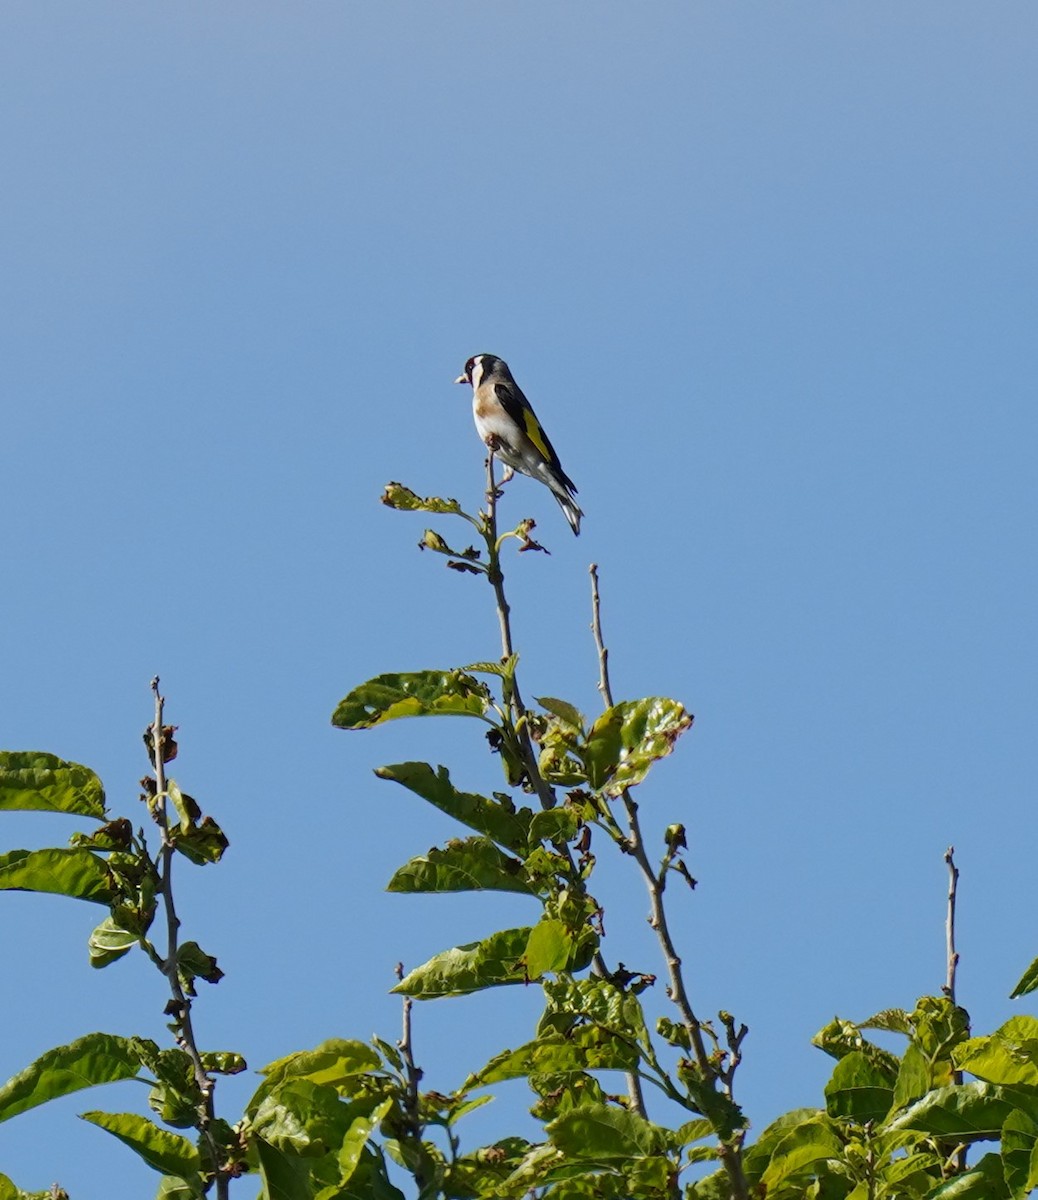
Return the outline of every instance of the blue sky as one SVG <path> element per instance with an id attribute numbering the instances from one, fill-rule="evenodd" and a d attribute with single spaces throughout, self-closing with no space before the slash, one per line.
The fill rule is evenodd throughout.
<path id="1" fill-rule="evenodd" d="M 420 721 L 361 735 L 332 731 L 328 717 L 346 690 L 380 671 L 456 665 L 496 653 L 496 618 L 479 586 L 413 549 L 424 523 L 377 504 L 386 480 L 479 504 L 483 459 L 457 372 L 479 350 L 508 358 L 578 486 L 587 521 L 575 542 L 547 491 L 521 479 L 507 492 L 505 514 L 534 517 L 552 557 L 524 555 L 508 571 L 524 691 L 597 707 L 586 566 L 599 562 L 617 697 L 670 694 L 696 712 L 696 726 L 642 792 L 648 818 L 688 825 L 697 893 L 673 899 L 699 1010 L 729 1009 L 751 1026 L 739 1094 L 758 1129 L 781 1110 L 820 1101 L 827 1061 L 807 1041 L 835 1013 L 856 1019 L 938 989 L 943 979 L 943 850 L 954 842 L 961 870 L 960 995 L 980 1031 L 1029 1006 L 1006 995 L 1038 948 L 1033 867 L 1037 640 L 1034 615 L 1036 195 L 1037 10 L 1029 3 L 587 3 L 124 3 L 33 0 L 0 11 L 0 249 L 0 460 L 3 464 L 0 747 L 49 750 L 97 769 L 117 813 L 133 811 L 155 672 L 181 731 L 177 778 L 226 828 L 233 846 L 220 868 L 180 872 L 184 926 L 228 972 L 195 1010 L 206 1045 L 243 1051 L 253 1067 L 329 1036 L 396 1036 L 392 968 L 531 916 L 519 898 L 394 898 L 381 890 L 395 866 L 456 831 L 370 769 L 406 757 L 442 762 L 471 790 L 501 785 L 473 730 Z M 8 974 L 0 1078 L 89 1029 L 163 1034 L 161 983 L 142 959 L 91 972 L 84 945 L 96 913 L 57 898 L 7 895 L 0 935 Z M 27 1189 L 59 1181 L 76 1197 L 147 1194 L 153 1173 L 74 1113 L 144 1103 L 129 1086 L 65 1101 L 0 1127 L 0 1168 Z M 533 989 L 419 1007 L 416 1034 L 429 1085 L 446 1091 L 495 1050 L 524 1039 L 538 1007 Z M 638 883 L 603 865 L 611 958 L 654 969 Z M 61 843 L 74 825 L 6 817 L 4 847 Z M 472 1119 L 472 1136 L 489 1139 L 523 1119 L 520 1086 Z M 233 1119 L 256 1080 L 221 1082 L 218 1107 Z"/>

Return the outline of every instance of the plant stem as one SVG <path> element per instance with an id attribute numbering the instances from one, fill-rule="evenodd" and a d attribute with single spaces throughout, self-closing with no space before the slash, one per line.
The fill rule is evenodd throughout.
<path id="1" fill-rule="evenodd" d="M 487 459 L 487 518 L 485 535 L 488 551 L 488 578 L 494 590 L 501 635 L 503 660 L 511 658 L 514 653 L 510 623 L 510 609 L 504 592 L 504 576 L 501 568 L 496 513 L 497 488 L 494 471 L 495 453 L 490 448 Z M 525 706 L 522 700 L 517 680 L 514 673 L 503 681 L 506 705 L 511 711 L 512 721 L 524 760 L 530 784 L 536 793 L 543 808 L 555 807 L 555 798 L 551 788 L 541 775 L 538 760 L 528 729 Z"/>
<path id="2" fill-rule="evenodd" d="M 228 1193 L 228 1177 L 221 1169 L 219 1152 L 210 1127 L 214 1117 L 213 1092 L 215 1081 L 205 1070 L 194 1034 L 191 1013 L 191 1000 L 184 992 L 178 972 L 178 937 L 180 922 L 176 913 L 172 887 L 172 867 L 175 848 L 170 838 L 164 760 L 164 699 L 159 690 L 159 679 L 156 675 L 151 684 L 155 702 L 155 716 L 151 732 L 151 754 L 156 783 L 155 819 L 161 831 L 159 890 L 166 916 L 167 946 L 162 968 L 168 981 L 173 1000 L 169 1009 L 178 1043 L 191 1060 L 195 1078 L 202 1100 L 199 1110 L 198 1128 L 208 1150 L 215 1177 L 217 1200 L 226 1200 Z"/>
<path id="3" fill-rule="evenodd" d="M 955 944 L 955 927 L 957 888 L 959 873 L 954 861 L 954 847 L 950 845 L 943 858 L 948 868 L 949 876 L 949 888 L 947 900 L 946 933 L 947 963 L 947 977 L 944 989 L 945 994 L 954 1004 L 956 1000 L 956 976 L 959 959 Z"/>
<path id="4" fill-rule="evenodd" d="M 620 794 L 630 830 L 625 849 L 635 860 L 645 881 L 650 901 L 650 925 L 658 939 L 666 966 L 669 982 L 667 994 L 677 1008 L 690 1039 L 697 1067 L 705 1085 L 713 1087 L 720 1076 L 707 1050 L 701 1023 L 694 1014 L 683 978 L 682 963 L 668 925 L 663 897 L 666 880 L 666 871 L 656 872 L 649 861 L 639 820 L 638 806 L 626 787 Z M 599 689 L 607 706 L 612 706 L 613 701 L 608 671 L 608 652 L 602 632 L 599 585 L 597 564 L 592 564 L 589 570 L 592 588 L 592 630 L 599 658 Z M 719 1156 L 728 1177 L 733 1200 L 749 1200 L 748 1186 L 742 1169 L 741 1140 L 737 1138 L 730 1141 L 720 1140 Z M 731 1099 L 731 1070 L 723 1085 Z"/>
<path id="5" fill-rule="evenodd" d="M 424 1192 L 427 1180 L 422 1165 L 422 1126 L 420 1114 L 418 1085 L 422 1077 L 422 1070 L 416 1067 L 413 1055 L 412 1030 L 412 1015 L 413 999 L 404 995 L 402 1009 L 402 1033 L 397 1045 L 404 1063 L 406 1076 L 404 1110 L 409 1132 L 415 1143 L 416 1157 L 413 1173 L 420 1195 Z M 396 978 L 400 981 L 404 978 L 403 964 L 399 963 L 396 968 Z"/>

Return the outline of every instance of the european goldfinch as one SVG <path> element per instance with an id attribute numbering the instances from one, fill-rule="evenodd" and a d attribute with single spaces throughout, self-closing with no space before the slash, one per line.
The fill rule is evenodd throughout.
<path id="1" fill-rule="evenodd" d="M 454 381 L 459 384 L 469 383 L 473 390 L 473 412 L 477 431 L 484 444 L 509 467 L 545 484 L 553 493 L 575 534 L 579 534 L 582 512 L 573 498 L 578 490 L 563 470 L 558 457 L 527 399 L 515 381 L 507 364 L 496 356 L 484 353 L 472 357 L 466 362 L 463 374 Z"/>

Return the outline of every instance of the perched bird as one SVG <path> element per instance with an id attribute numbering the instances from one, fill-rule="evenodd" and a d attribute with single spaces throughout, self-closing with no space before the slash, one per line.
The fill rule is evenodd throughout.
<path id="1" fill-rule="evenodd" d="M 563 470 L 558 457 L 527 399 L 515 381 L 507 364 L 496 356 L 484 353 L 473 356 L 466 362 L 463 374 L 454 381 L 459 384 L 469 383 L 473 390 L 473 412 L 477 430 L 484 443 L 509 467 L 545 484 L 553 493 L 575 534 L 579 534 L 582 512 L 573 498 L 578 490 Z"/>

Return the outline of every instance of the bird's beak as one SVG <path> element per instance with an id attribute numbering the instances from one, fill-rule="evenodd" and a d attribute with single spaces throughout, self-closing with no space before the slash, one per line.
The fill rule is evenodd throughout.
<path id="1" fill-rule="evenodd" d="M 456 384 L 464 384 L 469 382 L 468 378 L 463 374 L 455 379 L 454 382 Z"/>

